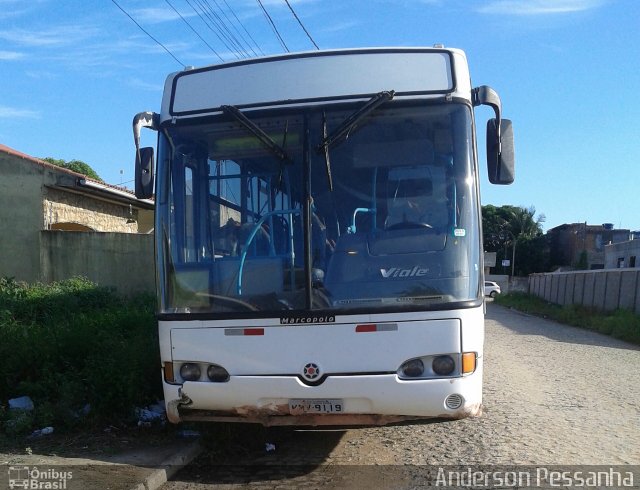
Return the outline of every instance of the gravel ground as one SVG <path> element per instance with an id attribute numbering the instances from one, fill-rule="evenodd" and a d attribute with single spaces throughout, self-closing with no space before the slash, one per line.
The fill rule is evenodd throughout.
<path id="1" fill-rule="evenodd" d="M 162 489 L 234 488 L 260 486 L 271 488 L 330 487 L 412 488 L 421 486 L 430 465 L 640 465 L 640 349 L 636 346 L 588 331 L 525 315 L 489 303 L 486 321 L 484 411 L 482 417 L 455 421 L 339 431 L 238 431 L 238 437 L 207 452 Z M 265 442 L 275 443 L 275 451 L 265 452 Z"/>

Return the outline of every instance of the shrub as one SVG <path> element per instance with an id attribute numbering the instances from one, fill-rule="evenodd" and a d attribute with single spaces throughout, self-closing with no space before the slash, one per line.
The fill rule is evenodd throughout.
<path id="1" fill-rule="evenodd" d="M 14 397 L 26 395 L 32 398 L 36 408 L 30 418 L 12 422 L 10 411 L 4 411 L 5 428 L 15 432 L 24 431 L 30 420 L 35 425 L 70 426 L 87 419 L 83 417 L 89 405 L 88 420 L 96 422 L 116 421 L 132 417 L 133 408 L 161 398 L 160 367 L 156 322 L 154 316 L 154 298 L 149 294 L 127 299 L 106 288 L 98 287 L 86 279 L 78 278 L 46 285 L 40 284 L 29 285 L 2 278 L 0 284 L 0 403 Z"/>
<path id="2" fill-rule="evenodd" d="M 580 305 L 570 305 L 562 306 L 550 303 L 538 297 L 524 293 L 515 293 L 504 294 L 496 298 L 495 302 L 524 312 L 553 319 L 559 322 L 596 331 L 633 343 L 640 344 L 640 317 L 632 312 L 624 310 L 617 310 L 613 312 L 604 312 L 584 307 Z"/>

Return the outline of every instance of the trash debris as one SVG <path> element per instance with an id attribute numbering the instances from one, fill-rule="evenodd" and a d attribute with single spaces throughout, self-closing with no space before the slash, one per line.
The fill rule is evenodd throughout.
<path id="1" fill-rule="evenodd" d="M 164 422 L 165 416 L 151 411 L 147 409 L 141 409 L 137 408 L 136 411 L 136 415 L 138 419 L 138 426 L 142 426 L 149 427 L 154 423 L 158 423 L 162 424 Z"/>
<path id="2" fill-rule="evenodd" d="M 33 431 L 29 438 L 36 438 L 51 434 L 54 432 L 54 428 L 50 426 L 41 429 Z"/>
<path id="3" fill-rule="evenodd" d="M 8 401 L 10 409 L 17 410 L 22 410 L 31 411 L 35 408 L 33 402 L 30 397 L 26 396 L 15 398 Z"/>
<path id="4" fill-rule="evenodd" d="M 155 403 L 156 404 L 149 405 L 148 409 L 153 412 L 161 414 L 164 414 L 166 411 L 165 404 L 164 400 L 160 400 Z"/>
<path id="5" fill-rule="evenodd" d="M 265 443 L 265 448 L 266 452 L 269 452 L 277 450 L 275 444 L 269 443 Z"/>
<path id="6" fill-rule="evenodd" d="M 166 422 L 166 413 L 164 401 L 159 401 L 156 403 L 151 405 L 146 408 L 136 408 L 135 413 L 138 420 L 138 427 L 149 427 L 153 424 L 157 424 L 164 425 Z"/>
<path id="7" fill-rule="evenodd" d="M 178 432 L 179 437 L 187 438 L 191 438 L 200 437 L 200 432 L 193 430 L 182 430 Z"/>

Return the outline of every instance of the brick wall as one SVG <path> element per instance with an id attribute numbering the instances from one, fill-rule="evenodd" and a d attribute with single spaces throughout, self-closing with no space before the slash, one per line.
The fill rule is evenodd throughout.
<path id="1" fill-rule="evenodd" d="M 95 231 L 108 232 L 136 233 L 138 229 L 138 210 L 132 209 L 130 214 L 129 207 L 95 199 L 89 199 L 85 196 L 46 187 L 43 198 L 43 207 L 44 229 L 50 229 L 55 223 L 75 223 L 87 226 Z"/>

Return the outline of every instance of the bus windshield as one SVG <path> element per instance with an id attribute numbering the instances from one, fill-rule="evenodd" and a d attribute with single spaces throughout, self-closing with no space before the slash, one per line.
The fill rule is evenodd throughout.
<path id="1" fill-rule="evenodd" d="M 259 312 L 261 316 L 320 310 L 327 312 L 445 308 L 454 303 L 479 298 L 481 269 L 477 180 L 474 166 L 471 109 L 467 105 L 451 103 L 427 104 L 387 102 L 353 126 L 343 140 L 328 148 L 321 143 L 357 109 L 357 105 L 335 105 L 242 112 L 250 126 L 229 114 L 164 126 L 159 137 L 156 235 L 157 239 L 160 313 L 206 313 L 211 315 Z"/>

